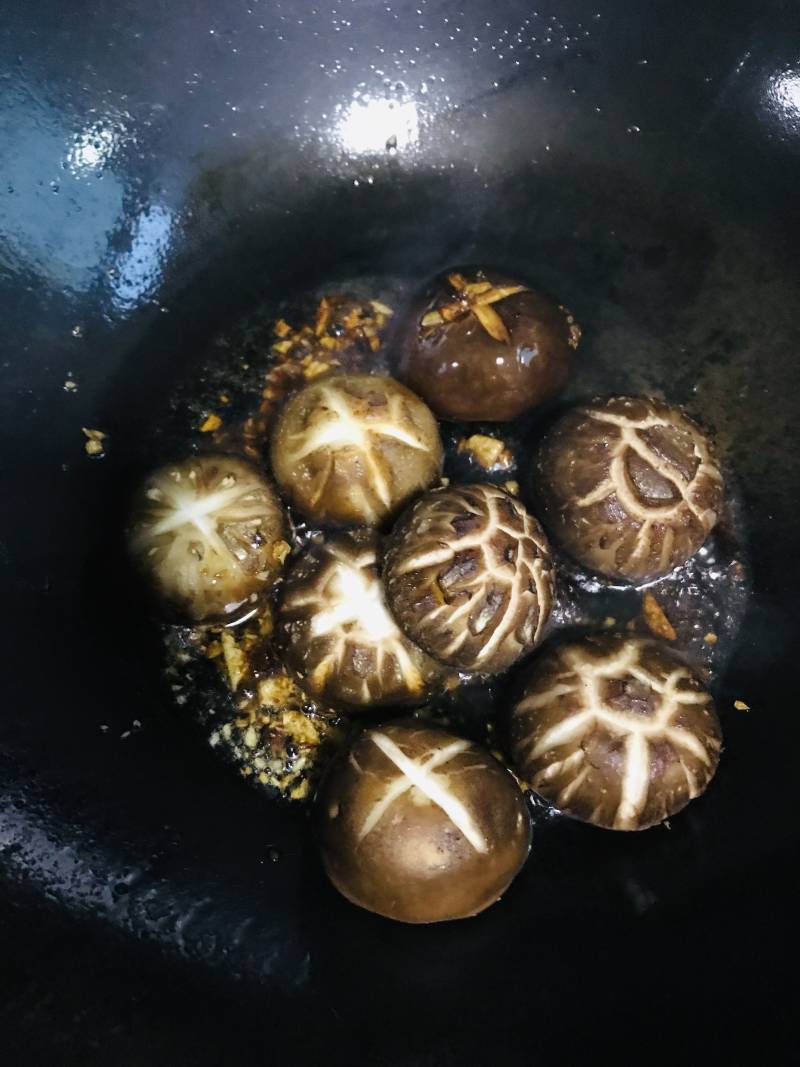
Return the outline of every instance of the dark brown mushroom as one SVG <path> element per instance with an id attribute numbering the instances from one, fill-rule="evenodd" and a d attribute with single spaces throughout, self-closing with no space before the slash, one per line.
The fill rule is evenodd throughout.
<path id="1" fill-rule="evenodd" d="M 384 916 L 409 923 L 426 923 L 472 916 L 498 900 L 523 865 L 530 848 L 530 822 L 523 795 L 513 776 L 484 749 L 457 736 L 415 722 L 400 722 L 369 730 L 335 763 L 322 784 L 317 805 L 317 821 L 325 870 L 336 888 L 353 903 Z"/>
<path id="2" fill-rule="evenodd" d="M 465 670 L 495 674 L 506 669 L 536 646 L 550 611 L 554 594 L 554 574 L 548 544 L 539 524 L 514 497 L 489 483 L 455 486 L 434 490 L 421 497 L 398 521 L 390 536 L 383 570 L 388 602 L 393 614 L 410 638 L 441 662 Z"/>
<path id="3" fill-rule="evenodd" d="M 274 488 L 255 466 L 239 457 L 223 454 L 205 454 L 167 465 L 153 472 L 139 489 L 133 503 L 128 533 L 130 552 L 162 600 L 183 619 L 193 622 L 232 621 L 253 610 L 261 597 L 276 583 L 290 549 L 286 518 Z"/>
<path id="4" fill-rule="evenodd" d="M 316 698 L 353 711 L 388 705 L 410 705 L 422 703 L 445 678 L 445 670 L 406 637 L 389 612 L 377 568 L 377 536 L 373 530 L 363 528 L 343 533 L 311 549 L 292 565 L 283 590 L 277 618 L 278 633 L 288 662 L 303 681 L 304 688 Z"/>
<path id="5" fill-rule="evenodd" d="M 415 494 L 430 486 L 440 475 L 443 455 L 437 422 L 424 402 L 393 378 L 354 374 L 329 376 L 313 382 L 290 399 L 279 416 L 271 445 L 271 460 L 276 479 L 288 498 L 302 513 L 317 522 L 350 525 L 376 525 L 400 508 Z"/>
<path id="6" fill-rule="evenodd" d="M 581 333 L 571 314 L 542 293 L 495 271 L 466 268 L 444 272 L 435 282 L 414 313 L 400 345 L 400 376 L 427 401 L 438 417 L 455 420 L 509 421 L 558 394 L 566 383 Z"/>
<path id="7" fill-rule="evenodd" d="M 535 462 L 535 487 L 541 501 L 543 522 L 555 541 L 584 566 L 610 577 L 637 583 L 663 575 L 691 557 L 699 549 L 717 521 L 722 506 L 723 482 L 708 439 L 682 411 L 656 399 L 616 397 L 576 408 L 561 419 L 545 439 Z"/>
<path id="8" fill-rule="evenodd" d="M 604 634 L 559 646 L 540 654 L 532 666 L 511 716 L 511 754 L 516 771 L 534 790 L 568 815 L 610 829 L 639 831 L 674 815 L 704 791 L 717 769 L 722 737 L 712 698 L 695 675 L 670 649 L 655 640 Z"/>

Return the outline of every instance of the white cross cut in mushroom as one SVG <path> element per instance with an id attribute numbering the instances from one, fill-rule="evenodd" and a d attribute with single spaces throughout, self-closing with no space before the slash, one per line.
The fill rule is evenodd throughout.
<path id="1" fill-rule="evenodd" d="M 128 534 L 131 552 L 156 591 L 173 610 L 192 622 L 229 621 L 256 607 L 260 597 L 274 585 L 290 550 L 286 520 L 275 491 L 256 467 L 243 459 L 223 454 L 205 454 L 159 468 L 148 477 L 134 498 Z"/>
<path id="2" fill-rule="evenodd" d="M 276 479 L 293 504 L 315 521 L 326 523 L 375 525 L 399 508 L 409 497 L 432 484 L 441 473 L 442 447 L 436 420 L 423 402 L 407 388 L 390 378 L 365 375 L 334 375 L 312 383 L 290 399 L 279 417 L 271 447 L 271 460 Z"/>
<path id="3" fill-rule="evenodd" d="M 328 875 L 341 893 L 364 908 L 407 922 L 430 922 L 473 915 L 498 899 L 523 864 L 530 846 L 530 822 L 522 794 L 512 775 L 480 746 L 441 730 L 410 721 L 391 723 L 363 734 L 336 763 L 322 785 L 317 808 L 323 858 Z"/>
<path id="4" fill-rule="evenodd" d="M 422 703 L 437 686 L 445 683 L 445 670 L 407 638 L 388 611 L 377 567 L 377 536 L 372 529 L 363 528 L 338 535 L 308 550 L 290 568 L 278 608 L 277 629 L 287 659 L 311 695 L 337 706 L 344 706 L 350 713 L 384 705 L 410 705 Z"/>
<path id="5" fill-rule="evenodd" d="M 368 813 L 359 832 L 360 841 L 372 831 L 395 801 L 412 789 L 419 790 L 415 796 L 420 796 L 437 805 L 477 852 L 484 853 L 488 851 L 488 842 L 476 825 L 468 809 L 450 789 L 447 776 L 436 772 L 438 768 L 443 767 L 458 755 L 470 748 L 466 740 L 458 740 L 420 760 L 407 757 L 395 742 L 385 734 L 373 730 L 370 735 L 374 744 L 395 764 L 399 773 L 395 782 Z"/>

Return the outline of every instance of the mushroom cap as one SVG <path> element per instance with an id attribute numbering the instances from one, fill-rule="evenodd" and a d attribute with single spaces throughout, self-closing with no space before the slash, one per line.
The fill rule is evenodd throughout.
<path id="1" fill-rule="evenodd" d="M 181 617 L 192 622 L 231 621 L 252 608 L 276 582 L 289 551 L 287 520 L 277 495 L 265 476 L 252 464 L 236 456 L 218 453 L 199 455 L 161 467 L 149 475 L 134 497 L 128 529 L 129 550 L 159 596 Z"/>
<path id="2" fill-rule="evenodd" d="M 343 754 L 325 777 L 318 797 L 317 818 L 324 866 L 335 887 L 355 904 L 387 917 L 410 923 L 425 923 L 472 916 L 497 901 L 521 868 L 530 850 L 530 821 L 523 795 L 513 776 L 482 747 L 444 731 L 412 722 L 397 722 L 362 733 L 348 753 Z"/>
<path id="3" fill-rule="evenodd" d="M 471 421 L 509 421 L 558 394 L 566 383 L 581 333 L 570 313 L 542 292 L 521 285 L 518 281 L 496 271 L 467 268 L 446 271 L 434 281 L 414 312 L 400 349 L 400 376 L 444 419 Z M 480 315 L 482 307 L 500 318 L 500 327 L 495 338 L 470 307 L 470 293 L 461 297 L 462 309 L 458 312 L 459 290 L 448 279 L 461 279 L 474 289 L 484 288 L 490 292 L 477 292 L 471 297 Z M 439 309 L 456 316 L 438 324 L 424 325 L 425 318 Z M 500 296 L 500 292 L 511 289 L 510 295 Z"/>
<path id="4" fill-rule="evenodd" d="M 445 670 L 409 640 L 389 613 L 377 567 L 378 536 L 372 529 L 362 528 L 342 533 L 310 549 L 292 565 L 283 588 L 277 618 L 277 630 L 288 663 L 303 680 L 303 686 L 312 696 L 354 712 L 387 705 L 410 705 L 422 703 L 444 679 Z"/>
<path id="5" fill-rule="evenodd" d="M 549 547 L 540 525 L 513 496 L 491 484 L 470 484 L 437 489 L 426 494 L 401 516 L 391 533 L 383 568 L 389 606 L 407 635 L 439 661 L 464 670 L 495 674 L 506 669 L 537 645 L 553 604 L 555 580 Z"/>
<path id="6" fill-rule="evenodd" d="M 636 582 L 664 575 L 692 556 L 701 546 L 716 523 L 722 506 L 723 482 L 709 442 L 697 426 L 678 409 L 653 398 L 615 397 L 576 408 L 560 419 L 541 445 L 535 464 L 536 488 L 542 503 L 542 516 L 549 533 L 581 564 L 610 577 Z"/>
<path id="7" fill-rule="evenodd" d="M 536 657 L 511 716 L 511 751 L 514 768 L 533 789 L 568 815 L 607 829 L 640 830 L 664 821 L 704 791 L 717 768 L 722 741 L 721 730 L 712 699 L 699 680 L 673 652 L 655 640 L 614 635 L 599 635 L 554 647 Z"/>
<path id="8" fill-rule="evenodd" d="M 271 461 L 276 480 L 293 505 L 315 522 L 348 525 L 376 525 L 403 506 L 414 494 L 429 487 L 440 476 L 443 453 L 437 422 L 425 403 L 405 386 L 389 377 L 352 374 L 327 376 L 309 384 L 289 400 L 279 416 L 271 444 Z"/>

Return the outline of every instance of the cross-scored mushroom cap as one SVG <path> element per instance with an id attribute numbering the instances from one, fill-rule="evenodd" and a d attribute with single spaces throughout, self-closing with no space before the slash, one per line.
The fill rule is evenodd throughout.
<path id="1" fill-rule="evenodd" d="M 535 462 L 536 490 L 542 502 L 542 517 L 549 532 L 579 563 L 610 577 L 636 582 L 664 575 L 694 555 L 717 522 L 722 505 L 723 481 L 709 442 L 696 425 L 678 409 L 652 398 L 615 397 L 579 407 L 566 414 L 546 437 Z"/>
<path id="2" fill-rule="evenodd" d="M 128 533 L 130 551 L 160 597 L 182 617 L 193 622 L 230 621 L 250 609 L 276 582 L 290 549 L 285 515 L 274 489 L 255 466 L 239 457 L 216 453 L 196 456 L 158 468 L 146 480 L 134 497 Z"/>
<path id="3" fill-rule="evenodd" d="M 436 659 L 463 670 L 496 674 L 508 668 L 537 644 L 552 606 L 555 580 L 548 544 L 540 526 L 519 501 L 495 485 L 477 484 L 446 487 L 426 493 L 401 517 L 390 535 L 383 570 L 389 606 L 405 632 Z"/>
<path id="4" fill-rule="evenodd" d="M 315 697 L 354 712 L 387 705 L 412 705 L 424 702 L 445 678 L 445 670 L 406 637 L 389 613 L 377 567 L 377 534 L 372 530 L 365 528 L 343 533 L 311 549 L 296 561 L 289 573 L 281 597 L 277 621 L 279 637 L 288 662 L 302 679 L 305 689 Z"/>
<path id="5" fill-rule="evenodd" d="M 552 648 L 535 659 L 511 717 L 511 750 L 514 767 L 535 791 L 569 815 L 608 829 L 640 830 L 664 821 L 705 790 L 717 767 L 722 740 L 712 698 L 694 674 L 671 650 L 654 640 L 602 634 Z"/>
<path id="6" fill-rule="evenodd" d="M 427 401 L 440 418 L 458 420 L 507 421 L 552 398 L 564 389 L 581 333 L 571 314 L 548 296 L 494 270 L 467 268 L 445 271 L 433 283 L 412 316 L 400 346 L 400 376 Z"/>
<path id="7" fill-rule="evenodd" d="M 317 819 L 323 859 L 328 876 L 339 891 L 357 905 L 387 917 L 410 923 L 426 923 L 472 916 L 498 900 L 523 865 L 530 848 L 530 822 L 524 798 L 513 776 L 482 747 L 449 733 L 412 722 L 394 722 L 366 732 L 335 763 L 324 780 L 317 801 Z"/>
<path id="8" fill-rule="evenodd" d="M 443 452 L 436 419 L 421 399 L 393 378 L 353 374 L 328 376 L 312 383 L 291 398 L 279 416 L 271 445 L 271 462 L 277 481 L 290 500 L 302 512 L 316 522 L 349 525 L 377 525 L 401 507 L 410 497 L 434 483 L 441 472 Z"/>

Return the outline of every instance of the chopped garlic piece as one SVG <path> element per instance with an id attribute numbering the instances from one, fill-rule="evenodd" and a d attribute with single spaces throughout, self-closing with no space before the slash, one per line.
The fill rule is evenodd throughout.
<path id="1" fill-rule="evenodd" d="M 508 469 L 513 463 L 513 455 L 502 441 L 490 436 L 476 433 L 468 438 L 462 438 L 459 442 L 457 448 L 459 453 L 467 453 L 482 467 L 487 470 L 493 468 Z"/>

